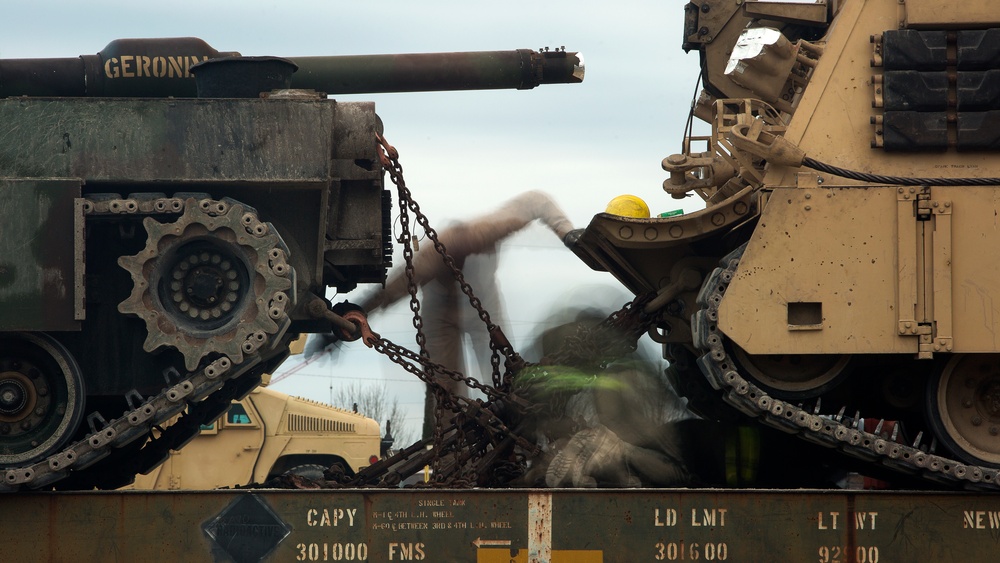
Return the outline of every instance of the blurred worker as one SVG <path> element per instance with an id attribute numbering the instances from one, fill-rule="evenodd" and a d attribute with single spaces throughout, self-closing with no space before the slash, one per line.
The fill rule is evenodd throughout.
<path id="1" fill-rule="evenodd" d="M 532 460 L 527 473 L 514 485 L 525 487 L 835 487 L 845 475 L 824 460 L 826 449 L 806 443 L 783 432 L 744 422 L 701 420 L 688 410 L 673 388 L 660 363 L 639 350 L 623 353 L 621 348 L 603 345 L 617 341 L 615 330 L 600 325 L 607 315 L 593 309 L 578 311 L 573 320 L 549 329 L 538 340 L 534 349 L 542 355 L 539 365 L 531 365 L 515 376 L 513 392 L 543 408 L 530 414 L 523 427 L 532 429 L 542 454 Z"/>
<path id="2" fill-rule="evenodd" d="M 677 440 L 661 431 L 664 426 L 691 416 L 664 376 L 660 362 L 648 356 L 641 350 L 623 353 L 626 336 L 612 327 L 598 328 L 607 316 L 596 309 L 577 310 L 574 319 L 545 331 L 535 344 L 534 351 L 541 355 L 540 365 L 531 365 L 516 376 L 513 387 L 515 393 L 543 408 L 534 412 L 523 426 L 532 429 L 543 454 L 532 461 L 529 471 L 517 485 L 529 487 L 590 487 L 685 486 L 692 480 Z M 564 317 L 576 307 L 572 307 L 552 317 Z"/>
<path id="3" fill-rule="evenodd" d="M 498 264 L 497 247 L 501 241 L 538 219 L 563 240 L 572 229 L 571 223 L 553 200 L 541 191 L 529 191 L 509 200 L 498 209 L 484 216 L 454 223 L 438 233 L 439 240 L 443 244 L 495 325 L 502 327 L 506 325 L 505 312 L 496 276 Z M 490 339 L 486 326 L 455 279 L 454 274 L 432 244 L 427 244 L 416 253 L 413 261 L 414 281 L 422 290 L 421 311 L 427 350 L 431 360 L 452 371 L 466 372 L 464 348 L 466 335 L 470 338 L 479 368 L 475 376 L 477 380 L 487 382 L 492 371 L 490 360 Z M 384 289 L 363 299 L 360 304 L 369 314 L 408 296 L 408 282 L 404 266 L 399 266 L 390 273 Z M 436 420 L 435 393 L 428 392 L 425 397 L 424 437 L 431 436 Z M 468 387 L 445 376 L 437 376 L 437 381 L 453 395 L 468 397 Z"/>

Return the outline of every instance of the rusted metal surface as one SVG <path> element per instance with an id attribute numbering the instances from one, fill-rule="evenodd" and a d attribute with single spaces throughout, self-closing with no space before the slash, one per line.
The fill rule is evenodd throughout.
<path id="1" fill-rule="evenodd" d="M 891 561 L 983 561 L 992 559 L 1000 540 L 1000 498 L 960 493 L 872 493 L 789 491 L 648 490 L 577 490 L 449 491 L 375 490 L 344 492 L 312 491 L 229 491 L 165 493 L 52 493 L 0 496 L 0 533 L 6 560 L 147 560 L 153 551 L 160 560 L 211 561 L 438 561 L 513 562 L 754 561 L 884 562 Z"/>
<path id="2" fill-rule="evenodd" d="M 0 136 L 0 169 L 10 177 L 84 178 L 89 182 L 196 182 L 200 181 L 293 182 L 326 180 L 330 174 L 334 118 L 339 105 L 323 100 L 289 101 L 262 104 L 259 100 L 179 100 L 175 101 L 84 99 L 58 100 L 48 99 L 0 100 L 0 118 L 11 125 Z"/>
<path id="3" fill-rule="evenodd" d="M 0 180 L 0 213 L 5 218 L 0 229 L 0 330 L 76 330 L 80 327 L 75 315 L 80 288 L 76 286 L 76 272 L 82 265 L 76 264 L 73 241 L 80 242 L 74 221 L 74 199 L 80 196 L 79 180 Z"/>

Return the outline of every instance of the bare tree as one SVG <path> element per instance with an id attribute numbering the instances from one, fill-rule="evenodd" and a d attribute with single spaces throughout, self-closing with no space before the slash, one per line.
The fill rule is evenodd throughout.
<path id="1" fill-rule="evenodd" d="M 387 383 L 383 381 L 354 381 L 342 385 L 331 394 L 331 402 L 335 406 L 349 410 L 354 410 L 379 422 L 382 434 L 385 435 L 387 420 L 389 424 L 394 441 L 393 447 L 398 449 L 409 445 L 417 439 L 412 429 L 405 424 L 404 413 L 400 408 L 397 399 L 391 397 Z"/>

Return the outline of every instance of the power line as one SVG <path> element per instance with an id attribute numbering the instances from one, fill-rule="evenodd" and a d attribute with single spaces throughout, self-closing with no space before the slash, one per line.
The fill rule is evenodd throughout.
<path id="1" fill-rule="evenodd" d="M 325 350 L 320 353 L 316 354 L 302 362 L 292 367 L 288 370 L 279 374 L 272 376 L 271 383 L 276 383 L 286 378 L 314 362 L 320 359 L 328 353 L 328 350 Z"/>
<path id="2" fill-rule="evenodd" d="M 333 374 L 299 373 L 299 377 L 324 378 L 332 378 L 348 380 L 353 380 L 377 382 L 383 381 L 402 382 L 422 382 L 415 377 L 411 378 L 392 378 L 370 377 L 344 376 Z M 272 380 L 273 385 L 274 380 Z"/>

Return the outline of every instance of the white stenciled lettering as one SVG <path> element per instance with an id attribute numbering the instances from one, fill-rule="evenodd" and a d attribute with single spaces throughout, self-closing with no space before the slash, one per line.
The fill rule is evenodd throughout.
<path id="1" fill-rule="evenodd" d="M 988 529 L 993 530 L 1000 529 L 1000 512 L 990 511 L 964 511 L 963 529 L 978 529 L 983 530 Z"/>
<path id="2" fill-rule="evenodd" d="M 819 512 L 818 515 L 818 529 L 823 530 L 838 530 L 838 522 L 839 512 L 827 512 L 829 513 Z"/>
<path id="3" fill-rule="evenodd" d="M 366 543 L 337 543 L 313 543 L 307 544 L 301 543 L 296 545 L 297 553 L 296 561 L 368 561 L 368 547 Z"/>
<path id="4" fill-rule="evenodd" d="M 677 542 L 659 542 L 655 544 L 653 556 L 656 561 L 723 561 L 728 560 L 728 546 L 725 542 L 717 543 L 703 543 L 695 542 L 687 544 L 682 540 Z"/>
<path id="5" fill-rule="evenodd" d="M 424 543 L 400 542 L 390 542 L 388 545 L 389 560 L 410 561 L 420 561 L 425 559 L 424 547 Z"/>
<path id="6" fill-rule="evenodd" d="M 662 511 L 657 507 L 654 511 L 654 526 L 659 527 L 671 527 L 677 525 L 677 510 L 672 508 L 667 508 Z"/>
<path id="7" fill-rule="evenodd" d="M 317 509 L 308 509 L 306 517 L 308 526 L 337 526 L 344 522 L 346 516 L 348 526 L 354 526 L 354 519 L 357 509 L 344 509 L 340 508 L 328 509 L 325 508 L 321 510 Z"/>
<path id="8" fill-rule="evenodd" d="M 879 563 L 880 556 L 878 546 L 858 546 L 854 548 L 853 556 L 850 548 L 839 546 L 821 546 L 818 550 L 818 563 Z"/>
<path id="9" fill-rule="evenodd" d="M 307 512 L 307 525 L 311 526 L 315 526 L 320 525 L 320 521 L 317 517 L 319 516 L 319 511 L 316 509 L 309 509 Z"/>
<path id="10" fill-rule="evenodd" d="M 876 530 L 876 518 L 878 514 L 877 512 L 859 512 L 855 514 L 855 530 L 864 530 L 868 529 L 872 530 Z"/>
<path id="11" fill-rule="evenodd" d="M 695 527 L 706 526 L 717 526 L 724 527 L 727 509 L 721 508 L 715 508 L 709 509 L 691 509 L 691 526 Z"/>

